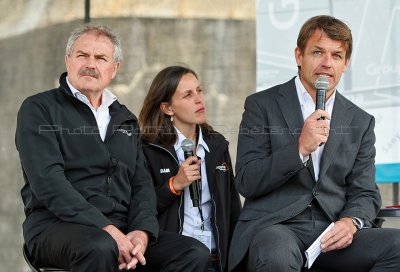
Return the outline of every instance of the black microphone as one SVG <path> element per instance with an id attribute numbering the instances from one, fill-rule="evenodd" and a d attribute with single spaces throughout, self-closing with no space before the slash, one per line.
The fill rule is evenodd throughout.
<path id="1" fill-rule="evenodd" d="M 316 92 L 316 110 L 321 109 L 321 110 L 325 110 L 325 104 L 326 96 L 326 92 L 329 86 L 329 80 L 325 77 L 321 76 L 316 80 L 315 84 Z M 325 119 L 325 118 L 321 116 L 318 120 L 322 120 Z"/>
<path id="2" fill-rule="evenodd" d="M 189 187 L 190 195 L 193 205 L 193 207 L 199 207 L 200 203 L 200 180 L 194 180 Z M 194 142 L 188 139 L 186 139 L 182 141 L 181 146 L 182 149 L 184 153 L 184 156 L 185 160 L 189 157 L 194 156 Z"/>

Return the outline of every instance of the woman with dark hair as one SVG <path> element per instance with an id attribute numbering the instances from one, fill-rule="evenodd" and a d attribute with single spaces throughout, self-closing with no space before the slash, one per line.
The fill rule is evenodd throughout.
<path id="1" fill-rule="evenodd" d="M 232 234 L 240 212 L 241 206 L 239 196 L 234 186 L 234 177 L 229 153 L 227 139 L 207 125 L 204 94 L 196 73 L 191 68 L 180 66 L 171 66 L 164 69 L 157 74 L 152 83 L 139 116 L 143 146 L 148 168 L 152 175 L 157 195 L 157 204 L 159 224 L 162 229 L 193 237 L 201 241 L 210 249 L 213 265 L 210 271 L 226 271 L 228 250 Z M 194 182 L 198 182 L 200 190 L 200 204 L 197 208 L 190 199 L 189 187 Z M 181 146 L 185 139 L 191 140 L 194 144 L 194 156 L 185 156 Z"/>

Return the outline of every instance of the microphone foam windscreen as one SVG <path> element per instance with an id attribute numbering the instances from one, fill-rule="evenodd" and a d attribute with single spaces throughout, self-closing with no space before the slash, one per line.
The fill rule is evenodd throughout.
<path id="1" fill-rule="evenodd" d="M 324 90 L 328 89 L 329 85 L 329 81 L 328 78 L 321 76 L 316 80 L 315 84 L 315 88 L 318 89 L 324 89 Z"/>
<path id="2" fill-rule="evenodd" d="M 193 141 L 190 140 L 190 139 L 186 139 L 182 141 L 181 146 L 182 150 L 185 152 L 190 152 L 194 150 L 194 145 Z"/>

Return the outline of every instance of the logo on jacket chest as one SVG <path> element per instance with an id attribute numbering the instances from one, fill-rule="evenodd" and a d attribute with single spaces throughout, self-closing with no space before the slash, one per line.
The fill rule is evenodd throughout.
<path id="1" fill-rule="evenodd" d="M 120 128 L 114 129 L 114 132 L 119 132 L 124 134 L 130 137 L 131 135 L 132 137 L 132 130 L 133 130 L 132 126 L 121 126 Z"/>
<path id="2" fill-rule="evenodd" d="M 170 169 L 168 168 L 161 168 L 160 171 L 161 174 L 166 173 L 170 173 Z"/>
<path id="3" fill-rule="evenodd" d="M 219 170 L 224 172 L 229 171 L 229 167 L 228 167 L 227 163 L 223 162 L 225 163 L 222 163 L 222 165 L 216 166 L 216 170 Z"/>

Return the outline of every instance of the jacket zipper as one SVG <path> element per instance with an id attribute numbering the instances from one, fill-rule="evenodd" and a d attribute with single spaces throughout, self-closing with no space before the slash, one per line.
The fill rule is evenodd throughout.
<path id="1" fill-rule="evenodd" d="M 97 128 L 98 128 L 98 124 L 96 119 L 93 114 L 89 106 L 85 103 L 79 99 L 71 95 L 77 102 L 85 106 L 83 107 L 90 112 L 89 114 L 90 118 L 94 119 L 94 123 L 95 123 Z M 107 196 L 108 198 L 110 191 L 111 193 L 111 182 L 112 178 L 109 168 L 107 171 L 107 176 L 106 187 L 105 196 Z M 109 151 L 106 144 L 112 136 L 111 134 L 108 138 L 107 135 L 107 130 L 106 133 L 104 140 L 102 139 L 101 138 L 99 133 L 98 137 L 100 138 L 104 145 L 104 146 L 108 153 L 109 155 Z M 127 121 L 131 121 L 134 119 L 126 118 L 117 125 L 119 126 L 125 122 Z M 110 121 L 108 125 L 110 125 L 110 124 L 112 120 L 110 118 Z"/>
<path id="2" fill-rule="evenodd" d="M 220 270 L 222 271 L 221 252 L 219 242 L 220 244 L 219 231 L 217 225 L 216 208 L 216 204 L 210 189 L 210 194 L 213 205 L 213 209 L 214 211 L 212 217 L 213 215 L 214 221 L 214 226 L 217 235 L 216 240 L 217 247 L 218 253 L 219 259 L 218 257 L 218 262 Z M 183 230 L 183 222 L 181 216 L 181 212 L 183 200 L 183 194 L 181 194 L 179 206 L 178 211 L 179 225 L 180 227 L 179 234 L 182 234 Z M 172 157 L 178 165 L 179 168 L 179 163 L 177 159 L 175 157 L 170 151 L 163 147 L 155 144 L 150 143 L 150 145 L 161 149 L 165 151 L 172 156 Z"/>
<path id="3" fill-rule="evenodd" d="M 107 178 L 106 194 L 106 196 L 108 196 L 110 192 L 111 182 L 111 176 L 108 175 Z"/>
<path id="4" fill-rule="evenodd" d="M 218 257 L 218 262 L 220 269 L 220 271 L 223 271 L 222 268 L 221 256 L 220 243 L 219 231 L 217 225 L 216 207 L 216 204 L 212 195 L 211 193 L 211 199 L 212 199 L 214 214 L 213 212 L 214 223 L 214 227 L 217 235 L 216 240 L 218 253 L 219 259 Z"/>

